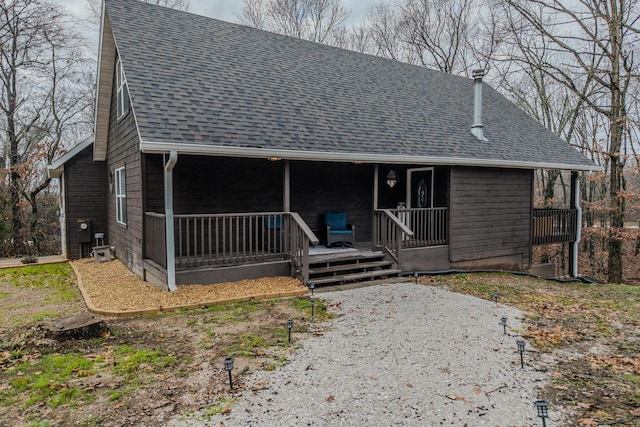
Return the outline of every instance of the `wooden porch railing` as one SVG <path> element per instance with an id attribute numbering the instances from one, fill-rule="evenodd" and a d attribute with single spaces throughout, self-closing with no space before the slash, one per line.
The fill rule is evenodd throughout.
<path id="1" fill-rule="evenodd" d="M 388 209 L 393 214 L 410 229 L 414 234 L 412 238 L 403 237 L 403 247 L 407 248 L 433 246 L 446 244 L 448 232 L 447 228 L 448 220 L 448 208 L 425 208 L 403 209 Z"/>
<path id="2" fill-rule="evenodd" d="M 174 215 L 176 269 L 193 268 L 206 266 L 237 265 L 246 263 L 282 259 L 291 259 L 293 268 L 306 283 L 308 278 L 309 243 L 318 244 L 318 239 L 297 213 L 270 213 L 251 213 Z M 164 227 L 165 215 L 147 212 L 145 224 L 145 256 L 166 267 L 166 248 Z"/>
<path id="3" fill-rule="evenodd" d="M 151 212 L 147 212 L 145 215 L 144 230 L 144 256 L 165 268 L 166 268 L 166 240 L 165 215 Z"/>
<path id="4" fill-rule="evenodd" d="M 402 262 L 403 239 L 412 238 L 414 234 L 412 230 L 407 227 L 391 210 L 388 209 L 374 210 L 374 219 L 373 246 L 386 252 L 395 262 L 400 269 Z"/>
<path id="5" fill-rule="evenodd" d="M 577 209 L 533 209 L 533 245 L 539 245 L 556 243 L 573 242 L 576 240 L 577 232 Z"/>
<path id="6" fill-rule="evenodd" d="M 298 275 L 298 277 L 303 283 L 308 284 L 309 280 L 309 244 L 317 245 L 319 240 L 308 226 L 297 213 L 290 213 L 287 217 L 287 227 L 288 225 L 287 233 L 290 238 L 289 253 L 291 260 L 292 276 Z"/>

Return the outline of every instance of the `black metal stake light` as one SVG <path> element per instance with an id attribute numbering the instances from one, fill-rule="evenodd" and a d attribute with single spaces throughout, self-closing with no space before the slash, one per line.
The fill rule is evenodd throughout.
<path id="1" fill-rule="evenodd" d="M 548 417 L 548 403 L 544 401 L 536 401 L 534 404 L 537 410 L 537 413 L 538 417 L 542 419 L 542 421 L 543 427 L 546 427 L 546 420 Z"/>
<path id="2" fill-rule="evenodd" d="M 312 296 L 310 299 L 311 306 L 312 312 L 312 320 L 316 320 L 314 318 L 314 310 L 315 302 L 315 298 Z"/>
<path id="3" fill-rule="evenodd" d="M 224 369 L 228 371 L 229 378 L 229 382 L 230 390 L 233 390 L 232 377 L 232 372 L 234 365 L 234 359 L 230 357 L 223 360 L 224 368 Z"/>
<path id="4" fill-rule="evenodd" d="M 414 272 L 415 283 L 418 284 L 418 272 Z"/>
<path id="5" fill-rule="evenodd" d="M 288 338 L 289 344 L 291 341 L 291 330 L 293 326 L 293 321 L 294 320 L 290 319 L 288 320 L 287 320 Z"/>
<path id="6" fill-rule="evenodd" d="M 524 366 L 523 359 L 523 354 L 525 347 L 525 341 L 520 340 L 516 341 L 516 343 L 518 348 L 519 354 L 520 352 L 521 368 L 525 367 Z"/>
<path id="7" fill-rule="evenodd" d="M 493 296 L 494 300 L 496 303 L 496 304 L 498 303 L 499 293 L 498 291 L 493 291 Z"/>
<path id="8" fill-rule="evenodd" d="M 507 317 L 503 317 L 500 319 L 503 327 L 504 333 L 506 336 L 506 332 L 507 320 L 508 320 Z"/>
<path id="9" fill-rule="evenodd" d="M 311 291 L 312 295 L 314 295 L 314 291 L 315 285 L 312 283 L 309 284 L 309 288 Z"/>

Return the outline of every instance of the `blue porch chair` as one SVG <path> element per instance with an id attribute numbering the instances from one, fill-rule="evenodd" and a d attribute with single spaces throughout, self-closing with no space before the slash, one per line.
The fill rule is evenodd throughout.
<path id="1" fill-rule="evenodd" d="M 346 212 L 328 212 L 324 214 L 324 220 L 327 231 L 327 247 L 331 246 L 336 243 L 340 243 L 352 245 L 355 241 L 355 226 L 347 223 Z"/>

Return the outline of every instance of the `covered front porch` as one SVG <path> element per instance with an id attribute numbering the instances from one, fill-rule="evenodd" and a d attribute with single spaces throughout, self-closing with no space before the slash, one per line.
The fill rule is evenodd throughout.
<path id="1" fill-rule="evenodd" d="M 167 269 L 173 259 L 177 284 L 196 283 L 211 283 L 274 275 L 290 275 L 298 278 L 306 284 L 317 282 L 327 277 L 318 278 L 317 265 L 325 262 L 338 281 L 342 272 L 348 281 L 351 274 L 367 272 L 372 273 L 356 276 L 359 278 L 396 275 L 404 271 L 404 260 L 407 255 L 419 248 L 436 247 L 446 248 L 446 208 L 379 210 L 373 212 L 373 241 L 358 241 L 354 246 L 327 248 L 296 212 L 265 212 L 221 214 L 176 214 L 173 219 L 173 244 L 174 258 L 167 260 L 167 232 L 167 219 L 164 213 L 145 212 L 144 242 L 146 279 L 160 286 L 167 283 Z M 349 268 L 345 260 L 351 260 L 357 267 Z"/>
<path id="2" fill-rule="evenodd" d="M 251 159 L 187 156 L 172 160 L 170 156 L 145 155 L 147 198 L 144 202 L 143 230 L 144 270 L 145 279 L 165 289 L 188 283 L 213 283 L 269 276 L 290 275 L 308 284 L 356 280 L 414 272 L 479 267 L 519 270 L 529 268 L 532 245 L 560 242 L 575 242 L 579 235 L 579 213 L 576 208 L 548 210 L 533 209 L 531 171 L 414 165 L 400 165 L 290 161 L 277 159 Z M 345 260 L 321 265 L 322 258 L 312 250 L 327 242 L 324 212 L 344 211 L 356 230 L 355 251 L 341 255 Z"/>

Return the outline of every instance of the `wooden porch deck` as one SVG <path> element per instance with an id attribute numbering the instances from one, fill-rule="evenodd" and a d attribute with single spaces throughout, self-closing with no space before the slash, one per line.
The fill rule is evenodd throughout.
<path id="1" fill-rule="evenodd" d="M 222 282 L 235 278 L 248 278 L 290 274 L 301 279 L 306 284 L 318 284 L 342 282 L 398 274 L 403 271 L 412 271 L 445 265 L 437 259 L 449 261 L 446 249 L 448 242 L 447 208 L 431 208 L 427 209 L 374 210 L 372 241 L 362 241 L 349 248 L 328 248 L 319 246 L 319 240 L 296 212 L 273 212 L 199 215 L 174 215 L 175 272 L 184 276 L 190 273 L 205 281 L 204 272 L 210 272 L 211 277 L 217 276 Z M 575 210 L 544 210 L 534 209 L 532 221 L 532 245 L 575 240 L 577 219 Z M 153 261 L 157 266 L 158 275 L 166 274 L 167 267 L 166 226 L 164 214 L 147 212 L 145 216 L 145 260 Z"/>

